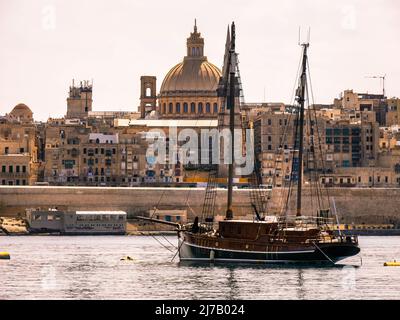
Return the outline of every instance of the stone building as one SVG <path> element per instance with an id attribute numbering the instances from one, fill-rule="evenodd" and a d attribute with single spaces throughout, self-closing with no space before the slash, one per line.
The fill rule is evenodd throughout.
<path id="1" fill-rule="evenodd" d="M 80 86 L 75 86 L 74 79 L 69 89 L 69 94 L 67 100 L 67 111 L 66 118 L 74 118 L 81 119 L 87 117 L 88 113 L 92 110 L 92 84 L 87 81 L 80 82 Z"/>
<path id="2" fill-rule="evenodd" d="M 375 113 L 370 111 L 362 111 L 359 118 L 355 119 L 351 117 L 351 113 L 341 114 L 325 110 L 316 113 L 316 118 L 306 112 L 304 132 L 304 170 L 306 174 L 311 171 L 327 172 L 333 174 L 340 168 L 347 168 L 375 166 L 378 159 L 379 145 L 379 127 L 375 119 Z M 297 161 L 297 152 L 295 146 L 295 134 L 296 119 L 295 115 L 285 112 L 269 109 L 259 112 L 254 121 L 255 147 L 256 156 L 260 163 L 262 174 L 265 184 L 285 185 L 291 178 L 292 162 Z M 296 178 L 295 172 L 292 179 Z"/>
<path id="3" fill-rule="evenodd" d="M 6 115 L 0 125 L 0 185 L 32 185 L 37 181 L 39 164 L 38 159 L 38 151 L 36 129 L 33 120 L 33 114 L 29 107 L 23 104 L 18 104 L 10 113 Z"/>
<path id="4" fill-rule="evenodd" d="M 357 93 L 353 92 L 353 90 L 346 90 L 340 95 L 339 99 L 334 99 L 334 107 L 338 109 L 343 109 L 347 112 L 351 110 L 354 111 L 373 111 L 376 115 L 376 120 L 380 126 L 386 126 L 386 117 L 388 105 L 387 97 L 381 94 Z"/>

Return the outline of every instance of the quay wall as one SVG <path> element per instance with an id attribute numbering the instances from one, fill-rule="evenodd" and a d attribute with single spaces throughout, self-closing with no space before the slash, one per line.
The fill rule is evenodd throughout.
<path id="1" fill-rule="evenodd" d="M 95 187 L 64 187 L 42 186 L 29 187 L 25 186 L 0 186 L 0 216 L 24 216 L 26 208 L 57 208 L 61 210 L 124 210 L 130 215 L 141 215 L 156 207 L 160 209 L 186 209 L 190 218 L 201 213 L 205 190 L 204 188 L 117 188 Z M 335 204 L 341 223 L 394 223 L 400 225 L 400 188 L 387 189 L 383 188 L 333 188 L 328 190 L 331 198 L 335 199 Z M 252 213 L 249 198 L 249 191 L 245 189 L 234 190 L 234 211 L 236 216 L 244 216 Z M 225 211 L 226 196 L 227 190 L 219 189 L 217 194 L 216 205 L 217 214 L 223 215 Z M 311 202 L 316 203 L 315 195 L 311 196 L 310 191 L 306 189 L 304 193 L 303 207 L 305 212 L 310 210 Z M 273 194 L 269 203 L 270 212 L 275 212 L 280 205 L 278 196 Z"/>

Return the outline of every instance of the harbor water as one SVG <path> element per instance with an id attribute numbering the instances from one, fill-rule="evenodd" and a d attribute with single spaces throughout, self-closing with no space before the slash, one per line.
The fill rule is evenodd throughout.
<path id="1" fill-rule="evenodd" d="M 180 264 L 177 256 L 172 260 L 176 252 L 177 239 L 172 236 L 154 238 L 150 236 L 1 236 L 0 241 L 0 251 L 8 251 L 11 256 L 11 260 L 0 260 L 0 299 L 400 299 L 400 267 L 384 267 L 382 263 L 395 259 L 400 260 L 400 237 L 360 237 L 362 264 L 360 257 L 353 257 L 343 261 L 340 265 L 332 267 L 267 266 L 245 265 Z M 128 255 L 134 260 L 120 260 Z"/>

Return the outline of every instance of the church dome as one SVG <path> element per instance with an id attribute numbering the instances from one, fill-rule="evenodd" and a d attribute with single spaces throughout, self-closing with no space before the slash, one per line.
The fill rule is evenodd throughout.
<path id="1" fill-rule="evenodd" d="M 32 121 L 33 114 L 30 108 L 26 105 L 22 103 L 16 105 L 10 113 L 11 118 L 21 120 L 19 121 L 27 122 Z"/>
<path id="2" fill-rule="evenodd" d="M 28 106 L 22 103 L 21 103 L 17 105 L 16 105 L 11 112 L 11 113 L 16 112 L 21 112 L 32 113 L 32 112 Z"/>
<path id="3" fill-rule="evenodd" d="M 205 59 L 186 59 L 175 66 L 167 73 L 161 86 L 160 93 L 162 95 L 167 95 L 182 92 L 190 92 L 194 91 L 199 92 L 204 92 L 211 91 L 216 92 L 221 74 L 220 69 Z"/>
<path id="4" fill-rule="evenodd" d="M 213 64 L 207 61 L 207 57 L 204 54 L 204 40 L 199 32 L 198 33 L 196 23 L 194 27 L 194 32 L 191 32 L 190 36 L 187 40 L 187 55 L 184 57 L 183 62 L 177 64 L 168 72 L 163 81 L 160 90 L 160 96 L 178 96 L 188 94 L 204 93 L 206 95 L 216 95 L 216 92 L 221 74 L 220 69 Z"/>

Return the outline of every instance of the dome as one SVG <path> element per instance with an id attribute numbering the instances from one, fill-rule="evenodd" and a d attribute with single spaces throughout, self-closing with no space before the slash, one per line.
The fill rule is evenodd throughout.
<path id="1" fill-rule="evenodd" d="M 21 103 L 17 105 L 16 105 L 11 112 L 11 113 L 16 112 L 21 112 L 32 113 L 32 112 L 28 106 L 22 103 Z"/>
<path id="2" fill-rule="evenodd" d="M 194 30 L 191 32 L 186 44 L 186 54 L 182 61 L 169 70 L 164 79 L 161 86 L 158 98 L 158 113 L 161 118 L 216 118 L 220 110 L 220 103 L 217 91 L 221 75 L 220 69 L 213 64 L 209 62 L 204 54 L 204 40 L 201 35 L 197 30 L 196 19 L 195 21 Z"/>
<path id="3" fill-rule="evenodd" d="M 10 115 L 13 119 L 17 119 L 24 122 L 28 122 L 32 121 L 33 114 L 30 108 L 26 105 L 22 103 L 21 103 L 17 105 L 16 105 L 10 113 Z"/>
<path id="4" fill-rule="evenodd" d="M 216 92 L 221 74 L 220 69 L 205 59 L 186 59 L 172 68 L 165 77 L 161 86 L 160 95 L 170 95 L 174 93 L 193 92 L 193 91 L 204 92 Z"/>

